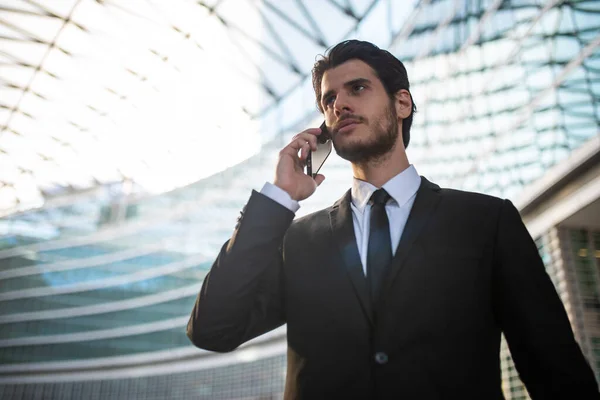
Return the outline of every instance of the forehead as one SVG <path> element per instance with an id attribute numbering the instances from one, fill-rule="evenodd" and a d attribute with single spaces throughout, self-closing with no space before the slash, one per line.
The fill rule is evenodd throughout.
<path id="1" fill-rule="evenodd" d="M 372 68 L 368 64 L 363 61 L 354 59 L 341 64 L 334 68 L 327 70 L 324 74 L 321 83 L 321 92 L 325 93 L 330 90 L 337 90 L 348 82 L 360 78 L 367 79 L 374 83 L 380 81 Z"/>

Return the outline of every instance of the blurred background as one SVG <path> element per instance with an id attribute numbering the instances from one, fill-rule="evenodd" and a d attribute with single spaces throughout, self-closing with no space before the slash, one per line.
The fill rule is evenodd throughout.
<path id="1" fill-rule="evenodd" d="M 408 154 L 419 173 L 442 186 L 482 192 L 512 200 L 520 211 L 564 303 L 577 339 L 599 379 L 600 375 L 600 1 L 505 0 L 1 0 L 0 5 L 0 399 L 281 399 L 286 361 L 285 326 L 226 354 L 209 353 L 191 346 L 184 329 L 203 280 L 222 244 L 228 239 L 251 192 L 272 179 L 278 151 L 297 131 L 320 125 L 309 73 L 316 56 L 341 40 L 357 37 L 389 50 L 406 64 L 417 107 Z M 332 204 L 349 188 L 352 174 L 348 163 L 333 155 L 323 167 L 328 180 L 300 208 L 299 216 Z M 507 399 L 528 399 L 504 341 L 502 347 L 502 386 Z"/>

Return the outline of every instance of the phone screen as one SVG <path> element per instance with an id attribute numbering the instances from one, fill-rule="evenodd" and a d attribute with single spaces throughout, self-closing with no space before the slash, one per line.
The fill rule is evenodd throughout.
<path id="1" fill-rule="evenodd" d="M 317 138 L 317 151 L 310 151 L 310 152 L 307 158 L 306 169 L 306 174 L 311 176 L 314 178 L 318 173 L 331 152 L 332 150 L 332 143 L 331 138 L 326 126 L 325 122 L 323 122 L 320 127 L 322 132 Z"/>

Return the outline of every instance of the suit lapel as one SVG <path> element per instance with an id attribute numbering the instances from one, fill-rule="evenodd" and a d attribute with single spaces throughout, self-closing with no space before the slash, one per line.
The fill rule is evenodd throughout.
<path id="1" fill-rule="evenodd" d="M 356 294 L 361 304 L 363 311 L 370 322 L 373 322 L 372 308 L 370 304 L 367 283 L 364 273 L 355 237 L 351 206 L 351 195 L 349 190 L 341 199 L 336 202 L 330 211 L 330 221 L 333 238 L 336 243 L 342 259 L 344 268 L 354 288 Z"/>
<path id="2" fill-rule="evenodd" d="M 385 298 L 391 289 L 394 280 L 398 275 L 402 269 L 409 253 L 421 233 L 430 220 L 434 213 L 440 200 L 439 192 L 440 188 L 423 177 L 418 191 L 399 244 L 386 277 L 381 298 Z"/>

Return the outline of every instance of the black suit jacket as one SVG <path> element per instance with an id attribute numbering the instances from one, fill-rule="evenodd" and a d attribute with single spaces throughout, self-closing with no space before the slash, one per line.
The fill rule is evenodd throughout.
<path id="1" fill-rule="evenodd" d="M 600 399 L 595 378 L 574 338 L 565 310 L 546 272 L 535 245 L 514 206 L 508 201 L 479 194 L 443 189 L 423 178 L 399 245 L 385 281 L 380 303 L 375 310 L 369 303 L 366 284 L 354 235 L 349 192 L 332 207 L 293 221 L 294 214 L 265 196 L 253 192 L 232 237 L 223 247 L 201 289 L 187 328 L 188 337 L 198 347 L 219 352 L 227 352 L 254 338 L 287 322 L 288 362 L 285 399 L 502 399 L 499 352 L 501 332 L 505 334 L 518 371 L 533 399 Z"/>

